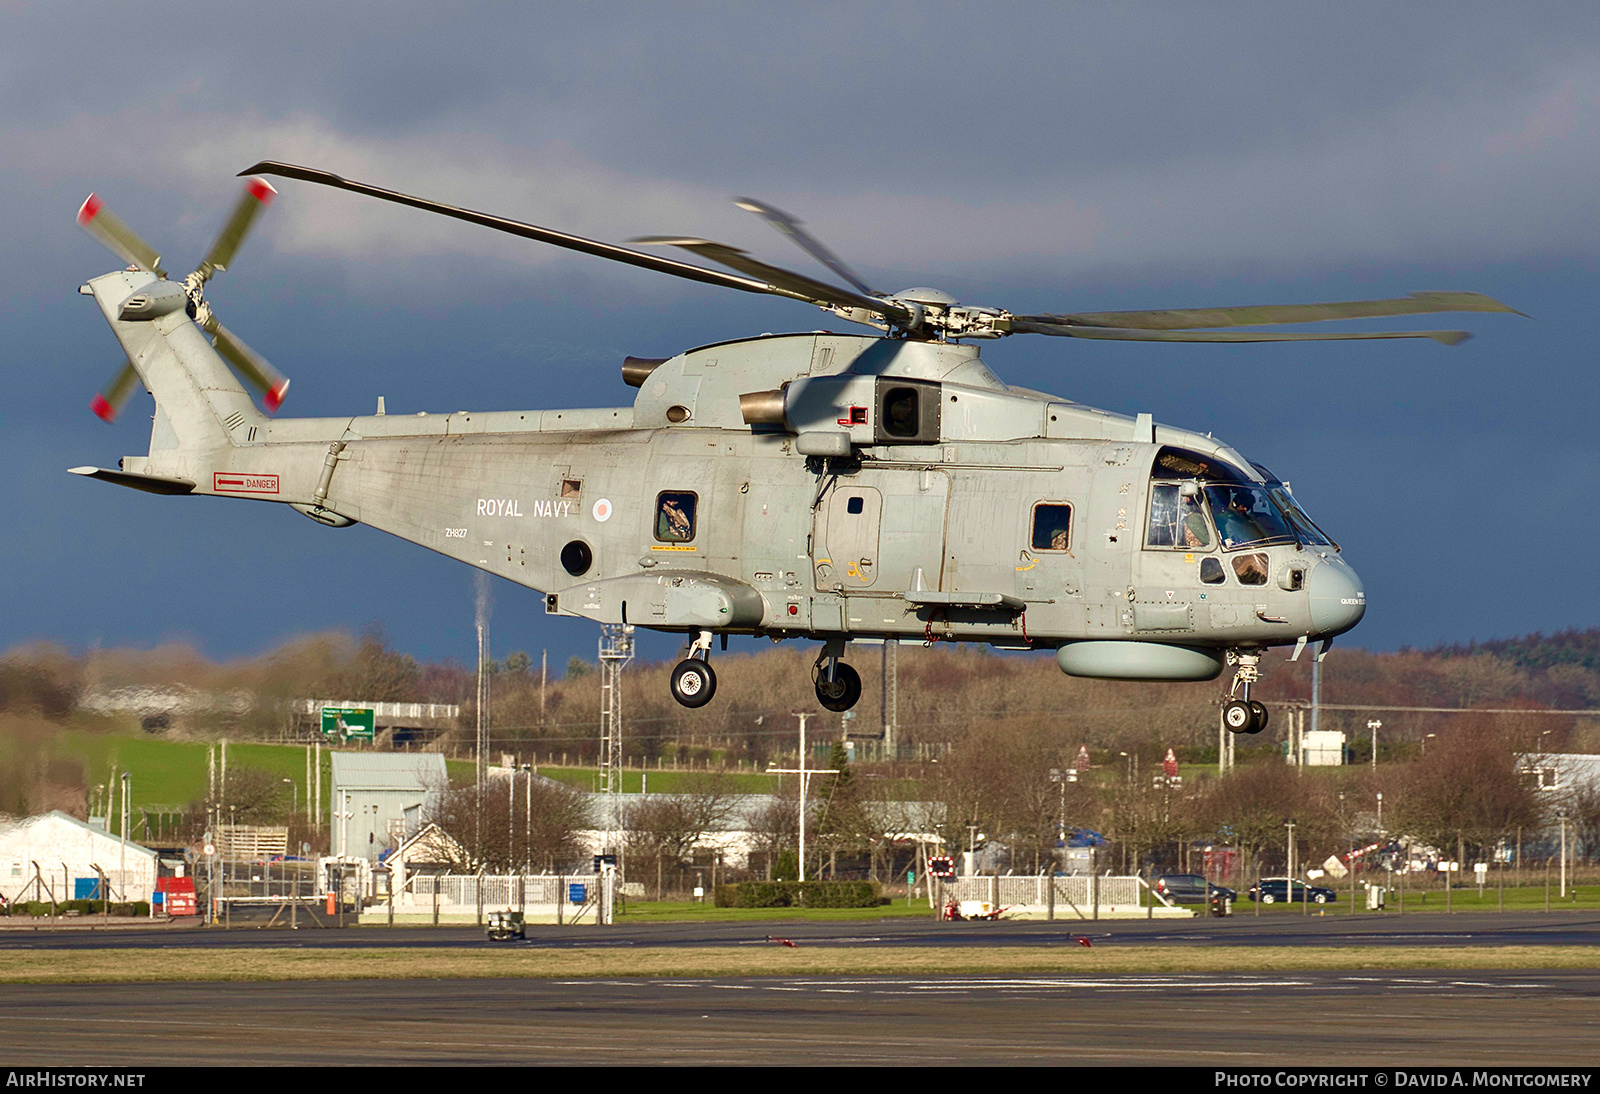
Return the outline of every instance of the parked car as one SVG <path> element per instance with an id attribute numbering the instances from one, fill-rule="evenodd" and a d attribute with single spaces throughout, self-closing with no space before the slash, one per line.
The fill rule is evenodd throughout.
<path id="1" fill-rule="evenodd" d="M 1253 886 L 1247 891 L 1252 902 L 1258 899 L 1265 904 L 1291 901 L 1324 904 L 1337 901 L 1338 897 L 1336 890 L 1326 887 L 1309 885 L 1298 880 L 1280 877 L 1262 879 L 1259 886 Z"/>
<path id="2" fill-rule="evenodd" d="M 1170 901 L 1181 904 L 1201 904 L 1207 900 L 1207 882 L 1202 874 L 1167 874 L 1156 877 L 1152 884 L 1155 891 Z M 1234 889 L 1214 884 L 1209 887 L 1212 898 L 1236 899 L 1237 894 Z"/>

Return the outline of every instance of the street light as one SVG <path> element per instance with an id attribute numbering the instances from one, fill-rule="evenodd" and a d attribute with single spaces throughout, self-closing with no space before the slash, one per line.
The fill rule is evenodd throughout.
<path id="1" fill-rule="evenodd" d="M 1381 728 L 1383 723 L 1379 720 L 1374 719 L 1367 722 L 1367 728 L 1372 732 L 1372 757 L 1371 761 L 1372 767 L 1375 773 L 1377 758 L 1377 731 Z"/>

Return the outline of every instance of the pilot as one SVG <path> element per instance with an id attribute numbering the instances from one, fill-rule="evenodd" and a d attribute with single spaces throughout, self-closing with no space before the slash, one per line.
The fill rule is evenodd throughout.
<path id="1" fill-rule="evenodd" d="M 1260 538 L 1260 531 L 1253 517 L 1247 496 L 1237 491 L 1230 493 L 1230 499 L 1226 508 L 1217 515 L 1219 533 L 1224 544 L 1231 545 L 1253 541 Z"/>
<path id="2" fill-rule="evenodd" d="M 1197 508 L 1186 504 L 1189 511 L 1182 521 L 1182 531 L 1184 546 L 1188 548 L 1210 548 L 1210 531 L 1204 516 Z"/>

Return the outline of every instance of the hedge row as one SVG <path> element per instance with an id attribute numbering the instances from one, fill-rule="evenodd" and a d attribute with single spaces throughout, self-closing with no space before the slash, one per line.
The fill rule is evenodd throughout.
<path id="1" fill-rule="evenodd" d="M 758 908 L 775 907 L 844 908 L 874 907 L 887 902 L 878 883 L 869 881 L 751 881 L 721 885 L 715 888 L 715 906 L 722 907 Z"/>
<path id="2" fill-rule="evenodd" d="M 56 903 L 55 908 L 57 916 L 74 911 L 84 916 L 102 914 L 103 906 L 99 900 L 74 900 Z M 49 917 L 53 909 L 49 902 L 27 901 L 10 904 L 8 913 L 0 913 L 15 916 Z M 147 901 L 129 902 L 130 903 L 114 902 L 109 905 L 109 915 L 120 917 L 150 917 L 151 907 Z"/>

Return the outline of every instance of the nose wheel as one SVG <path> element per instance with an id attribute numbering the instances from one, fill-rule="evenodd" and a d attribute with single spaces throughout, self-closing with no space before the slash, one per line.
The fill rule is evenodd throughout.
<path id="1" fill-rule="evenodd" d="M 1258 734 L 1268 726 L 1269 713 L 1264 704 L 1250 698 L 1250 686 L 1259 679 L 1260 653 L 1241 651 L 1229 651 L 1228 660 L 1238 666 L 1229 693 L 1230 697 L 1224 704 L 1222 711 L 1223 724 L 1232 733 Z"/>
<path id="2" fill-rule="evenodd" d="M 689 656 L 673 669 L 669 682 L 669 689 L 674 699 L 682 706 L 692 709 L 703 707 L 712 699 L 716 690 L 716 676 L 708 662 L 712 635 L 710 631 L 702 631 L 690 645 Z"/>

